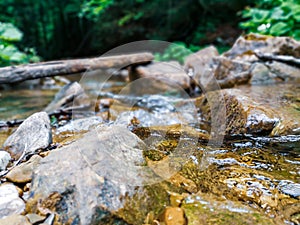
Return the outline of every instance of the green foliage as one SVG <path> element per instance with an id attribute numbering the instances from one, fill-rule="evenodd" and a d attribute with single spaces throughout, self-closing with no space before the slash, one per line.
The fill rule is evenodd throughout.
<path id="1" fill-rule="evenodd" d="M 10 23 L 1 23 L 0 21 L 0 66 L 5 66 L 13 64 L 18 64 L 38 61 L 40 57 L 38 57 L 33 49 L 27 49 L 25 53 L 21 51 L 16 47 L 15 42 L 17 42 L 21 41 L 23 35 L 21 31 L 13 25 Z"/>
<path id="2" fill-rule="evenodd" d="M 255 7 L 247 7 L 241 14 L 243 18 L 248 19 L 240 24 L 241 28 L 251 32 L 259 33 L 268 35 L 279 36 L 291 36 L 296 39 L 300 40 L 300 0 L 258 0 Z"/>
<path id="3" fill-rule="evenodd" d="M 79 14 L 79 16 L 83 17 L 84 16 L 90 19 L 95 20 L 103 13 L 105 12 L 108 7 L 114 3 L 114 0 L 87 0 L 82 4 L 81 11 Z"/>
<path id="4" fill-rule="evenodd" d="M 191 45 L 188 48 L 185 43 L 181 42 L 177 42 L 172 44 L 171 44 L 165 49 L 163 53 L 155 53 L 155 60 L 158 61 L 168 61 L 175 60 L 183 64 L 185 57 L 199 50 L 200 48 L 199 46 Z"/>

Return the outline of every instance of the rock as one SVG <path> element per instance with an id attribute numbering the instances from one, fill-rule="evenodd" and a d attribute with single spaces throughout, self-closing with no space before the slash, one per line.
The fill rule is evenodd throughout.
<path id="1" fill-rule="evenodd" d="M 189 225 L 208 225 L 213 224 L 224 225 L 228 224 L 237 225 L 250 225 L 254 224 L 267 225 L 273 225 L 278 224 L 270 218 L 262 213 L 235 201 L 223 200 L 225 199 L 216 200 L 213 196 L 209 196 L 207 199 L 206 196 L 201 196 L 204 194 L 199 193 L 199 195 L 186 198 L 181 207 L 184 211 Z"/>
<path id="2" fill-rule="evenodd" d="M 53 112 L 57 110 L 71 108 L 78 106 L 90 106 L 90 102 L 89 97 L 85 94 L 84 90 L 80 85 L 78 82 L 73 82 L 64 86 L 55 96 L 53 100 L 45 109 L 45 111 L 49 113 Z"/>
<path id="3" fill-rule="evenodd" d="M 23 212 L 25 208 L 25 204 L 21 198 L 19 198 L 19 194 L 16 187 L 13 184 L 7 183 L 0 185 L 0 218 L 5 218 L 3 217 L 9 216 L 15 214 L 19 214 Z"/>
<path id="4" fill-rule="evenodd" d="M 10 154 L 5 151 L 0 151 L 0 171 L 5 170 L 7 166 L 11 159 L 11 158 Z"/>
<path id="5" fill-rule="evenodd" d="M 210 63 L 211 63 L 212 59 L 218 56 L 219 56 L 218 50 L 213 46 L 208 46 L 210 47 L 207 47 L 198 51 L 198 52 L 192 54 L 186 57 L 184 64 L 184 69 L 189 75 L 193 75 L 193 76 L 197 75 L 198 77 L 202 77 L 201 73 L 202 74 Z"/>
<path id="6" fill-rule="evenodd" d="M 217 80 L 221 88 L 227 88 L 242 84 L 247 84 L 250 79 L 251 78 L 249 70 L 251 65 L 250 63 L 236 60 L 231 60 L 221 56 L 217 58 L 215 58 L 212 62 L 213 66 L 214 76 Z"/>
<path id="7" fill-rule="evenodd" d="M 275 37 L 250 33 L 252 34 L 245 35 L 238 38 L 233 46 L 230 50 L 223 54 L 226 57 L 230 59 L 243 60 L 252 62 L 258 60 L 254 53 L 256 51 L 263 53 L 269 53 L 277 55 L 288 55 L 293 56 L 296 58 L 300 58 L 300 42 L 295 40 L 290 37 Z"/>
<path id="8" fill-rule="evenodd" d="M 26 214 L 26 216 L 30 222 L 30 223 L 35 224 L 39 222 L 41 222 L 45 220 L 46 218 L 45 216 L 41 216 L 36 214 Z"/>
<path id="9" fill-rule="evenodd" d="M 52 134 L 49 117 L 48 117 L 47 113 L 43 112 L 39 112 L 32 115 L 25 120 L 12 135 L 9 136 L 3 145 L 4 149 L 9 152 L 14 159 L 18 159 L 25 150 L 27 154 L 34 154 L 38 150 L 43 149 L 47 147 L 51 144 L 52 140 Z"/>
<path id="10" fill-rule="evenodd" d="M 262 106 L 250 98 L 244 95 L 243 92 L 237 89 L 226 89 L 224 90 L 207 93 L 206 96 L 199 98 L 197 103 L 200 110 L 202 114 L 207 120 L 211 120 L 211 113 L 219 110 L 219 104 L 224 105 L 226 109 L 226 134 L 244 134 L 248 133 L 253 134 L 270 134 L 275 127 L 279 120 L 276 115 L 272 110 Z M 225 118 L 216 118 L 216 123 L 218 126 L 222 126 Z M 220 100 L 219 96 L 224 97 Z M 212 104 L 213 108 L 208 105 Z M 208 98 L 210 102 L 207 101 Z"/>
<path id="11" fill-rule="evenodd" d="M 286 181 L 281 181 L 279 185 L 279 188 L 284 194 L 289 195 L 295 198 L 298 198 L 300 195 L 300 185 L 299 183 L 295 183 Z"/>
<path id="12" fill-rule="evenodd" d="M 25 216 L 19 215 L 12 215 L 7 217 L 6 217 L 2 219 L 0 219 L 0 225 L 31 225 L 31 224 Z"/>
<path id="13" fill-rule="evenodd" d="M 147 94 L 158 94 L 166 92 L 179 91 L 180 92 L 184 91 L 188 91 L 192 86 L 192 82 L 189 76 L 185 72 L 181 65 L 178 62 L 172 61 L 170 62 L 154 62 L 145 66 L 139 66 L 131 70 L 129 75 L 130 81 L 130 89 L 131 93 L 138 95 Z"/>
<path id="14" fill-rule="evenodd" d="M 96 225 L 101 223 L 110 224 L 142 224 L 144 219 L 149 211 L 155 211 L 157 214 L 169 200 L 167 190 L 173 190 L 169 187 L 162 188 L 162 184 L 158 184 L 146 186 L 141 186 L 145 182 L 143 174 L 149 175 L 143 170 L 145 163 L 142 150 L 146 148 L 145 144 L 135 135 L 128 131 L 125 127 L 119 126 L 112 126 L 110 127 L 100 127 L 85 134 L 83 138 L 69 145 L 56 150 L 51 151 L 49 155 L 41 160 L 40 165 L 35 171 L 31 189 L 31 198 L 27 203 L 27 211 L 31 213 L 46 214 L 50 212 L 57 212 L 56 222 L 64 223 L 68 222 L 75 225 Z M 37 207 L 37 202 L 40 202 L 39 207 Z"/>
<path id="15" fill-rule="evenodd" d="M 33 170 L 35 169 L 42 158 L 43 157 L 41 157 L 37 155 L 33 155 L 30 159 L 30 160 L 19 165 L 12 169 L 6 176 L 7 179 L 15 183 L 26 183 L 31 181 L 32 177 Z"/>
<path id="16" fill-rule="evenodd" d="M 160 221 L 165 223 L 167 225 L 185 225 L 186 223 L 185 214 L 184 216 L 184 211 L 182 208 L 176 207 L 166 207 L 165 211 L 163 213 L 160 217 Z"/>
<path id="17" fill-rule="evenodd" d="M 252 64 L 250 72 L 251 76 L 251 78 L 250 83 L 256 85 L 267 84 L 271 84 L 277 82 L 279 78 L 278 77 L 277 75 L 271 72 L 267 66 L 263 63 L 256 63 Z"/>
<path id="18" fill-rule="evenodd" d="M 102 118 L 95 116 L 93 117 L 86 118 L 71 120 L 70 122 L 63 126 L 58 128 L 57 130 L 59 133 L 64 132 L 70 132 L 70 131 L 74 132 L 87 131 L 103 122 Z"/>

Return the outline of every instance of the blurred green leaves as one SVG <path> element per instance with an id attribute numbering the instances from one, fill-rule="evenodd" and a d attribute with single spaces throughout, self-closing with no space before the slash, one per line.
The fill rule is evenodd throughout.
<path id="1" fill-rule="evenodd" d="M 279 36 L 290 36 L 296 39 L 300 40 L 300 0 L 272 0 L 274 1 L 266 0 L 257 0 L 256 7 L 248 7 L 243 11 L 241 13 L 242 18 L 246 19 L 245 21 L 240 23 L 240 27 L 244 29 L 249 32 L 259 33 L 268 35 Z"/>
<path id="2" fill-rule="evenodd" d="M 23 35 L 21 31 L 12 24 L 10 23 L 4 23 L 0 22 L 0 66 L 6 66 L 8 65 L 24 63 L 33 62 L 39 61 L 39 57 L 38 57 L 33 49 L 28 49 L 27 48 L 26 53 L 21 51 L 16 47 L 15 42 L 17 42 L 21 41 Z"/>

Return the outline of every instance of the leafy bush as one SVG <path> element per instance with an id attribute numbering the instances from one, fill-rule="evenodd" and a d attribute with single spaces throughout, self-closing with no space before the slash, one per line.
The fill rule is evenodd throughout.
<path id="1" fill-rule="evenodd" d="M 299 40 L 300 38 L 300 0 L 258 0 L 255 7 L 247 7 L 241 14 L 243 18 L 248 19 L 245 21 L 240 23 L 241 28 L 251 32 L 259 33 L 268 35 L 279 36 L 291 36 Z"/>
<path id="2" fill-rule="evenodd" d="M 183 63 L 186 56 L 187 56 L 199 50 L 201 48 L 198 46 L 190 45 L 188 48 L 185 43 L 181 42 L 177 42 L 172 44 L 171 44 L 165 49 L 163 53 L 155 53 L 155 60 L 158 61 L 168 61 L 175 60 L 181 63 Z"/>
<path id="3" fill-rule="evenodd" d="M 26 53 L 21 51 L 15 46 L 14 42 L 18 42 L 21 41 L 23 35 L 21 31 L 13 25 L 10 23 L 1 23 L 0 21 L 0 66 L 8 66 L 6 65 L 25 63 L 38 61 L 39 59 L 34 50 L 35 49 L 28 49 L 27 48 Z"/>

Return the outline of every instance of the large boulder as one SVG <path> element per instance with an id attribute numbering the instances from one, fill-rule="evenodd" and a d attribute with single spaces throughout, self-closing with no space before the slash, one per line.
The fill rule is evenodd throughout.
<path id="1" fill-rule="evenodd" d="M 77 225 L 116 224 L 142 224 L 144 219 L 149 211 L 153 211 L 158 214 L 162 208 L 168 201 L 168 184 L 164 183 L 147 186 L 143 186 L 146 181 L 142 174 L 148 175 L 143 169 L 145 165 L 143 155 L 143 151 L 146 147 L 144 143 L 135 135 L 130 132 L 123 126 L 112 126 L 110 127 L 101 127 L 89 132 L 81 139 L 69 145 L 53 151 L 48 156 L 41 160 L 40 165 L 35 171 L 31 189 L 31 197 L 27 204 L 27 212 L 33 213 L 46 214 L 50 211 L 57 214 L 54 225 L 67 223 Z"/>
<path id="2" fill-rule="evenodd" d="M 300 106 L 299 102 L 298 89 L 297 85 L 287 84 L 281 84 L 283 85 L 271 86 L 242 86 L 237 89 L 225 89 L 207 93 L 207 94 L 196 99 L 195 104 L 199 109 L 202 118 L 207 121 L 212 121 L 212 114 L 217 115 L 217 113 L 222 105 L 225 111 L 224 115 L 226 119 L 219 117 L 213 118 L 215 121 L 215 125 L 220 126 L 225 124 L 226 128 L 226 134 L 245 134 L 268 135 L 274 136 L 287 135 L 296 135 L 300 134 L 300 116 L 299 112 Z"/>
<path id="3" fill-rule="evenodd" d="M 225 118 L 215 118 L 217 126 L 223 126 L 224 121 L 226 126 L 225 130 L 226 134 L 244 134 L 248 133 L 255 134 L 270 134 L 276 125 L 279 120 L 276 115 L 272 110 L 259 105 L 259 104 L 243 94 L 243 92 L 237 89 L 223 89 L 225 90 L 210 92 L 205 95 L 197 99 L 196 104 L 199 108 L 202 115 L 206 120 L 211 121 L 212 119 L 211 117 L 214 112 L 219 110 L 219 105 L 223 105 L 226 110 L 225 117 L 226 115 L 226 120 L 222 120 Z"/>
<path id="4" fill-rule="evenodd" d="M 9 136 L 3 145 L 4 150 L 9 152 L 13 158 L 18 159 L 25 151 L 25 155 L 37 153 L 35 152 L 41 149 L 44 149 L 49 146 L 52 142 L 52 134 L 49 117 L 48 117 L 47 113 L 43 112 L 39 112 L 32 115 L 25 120 L 11 136 Z"/>

